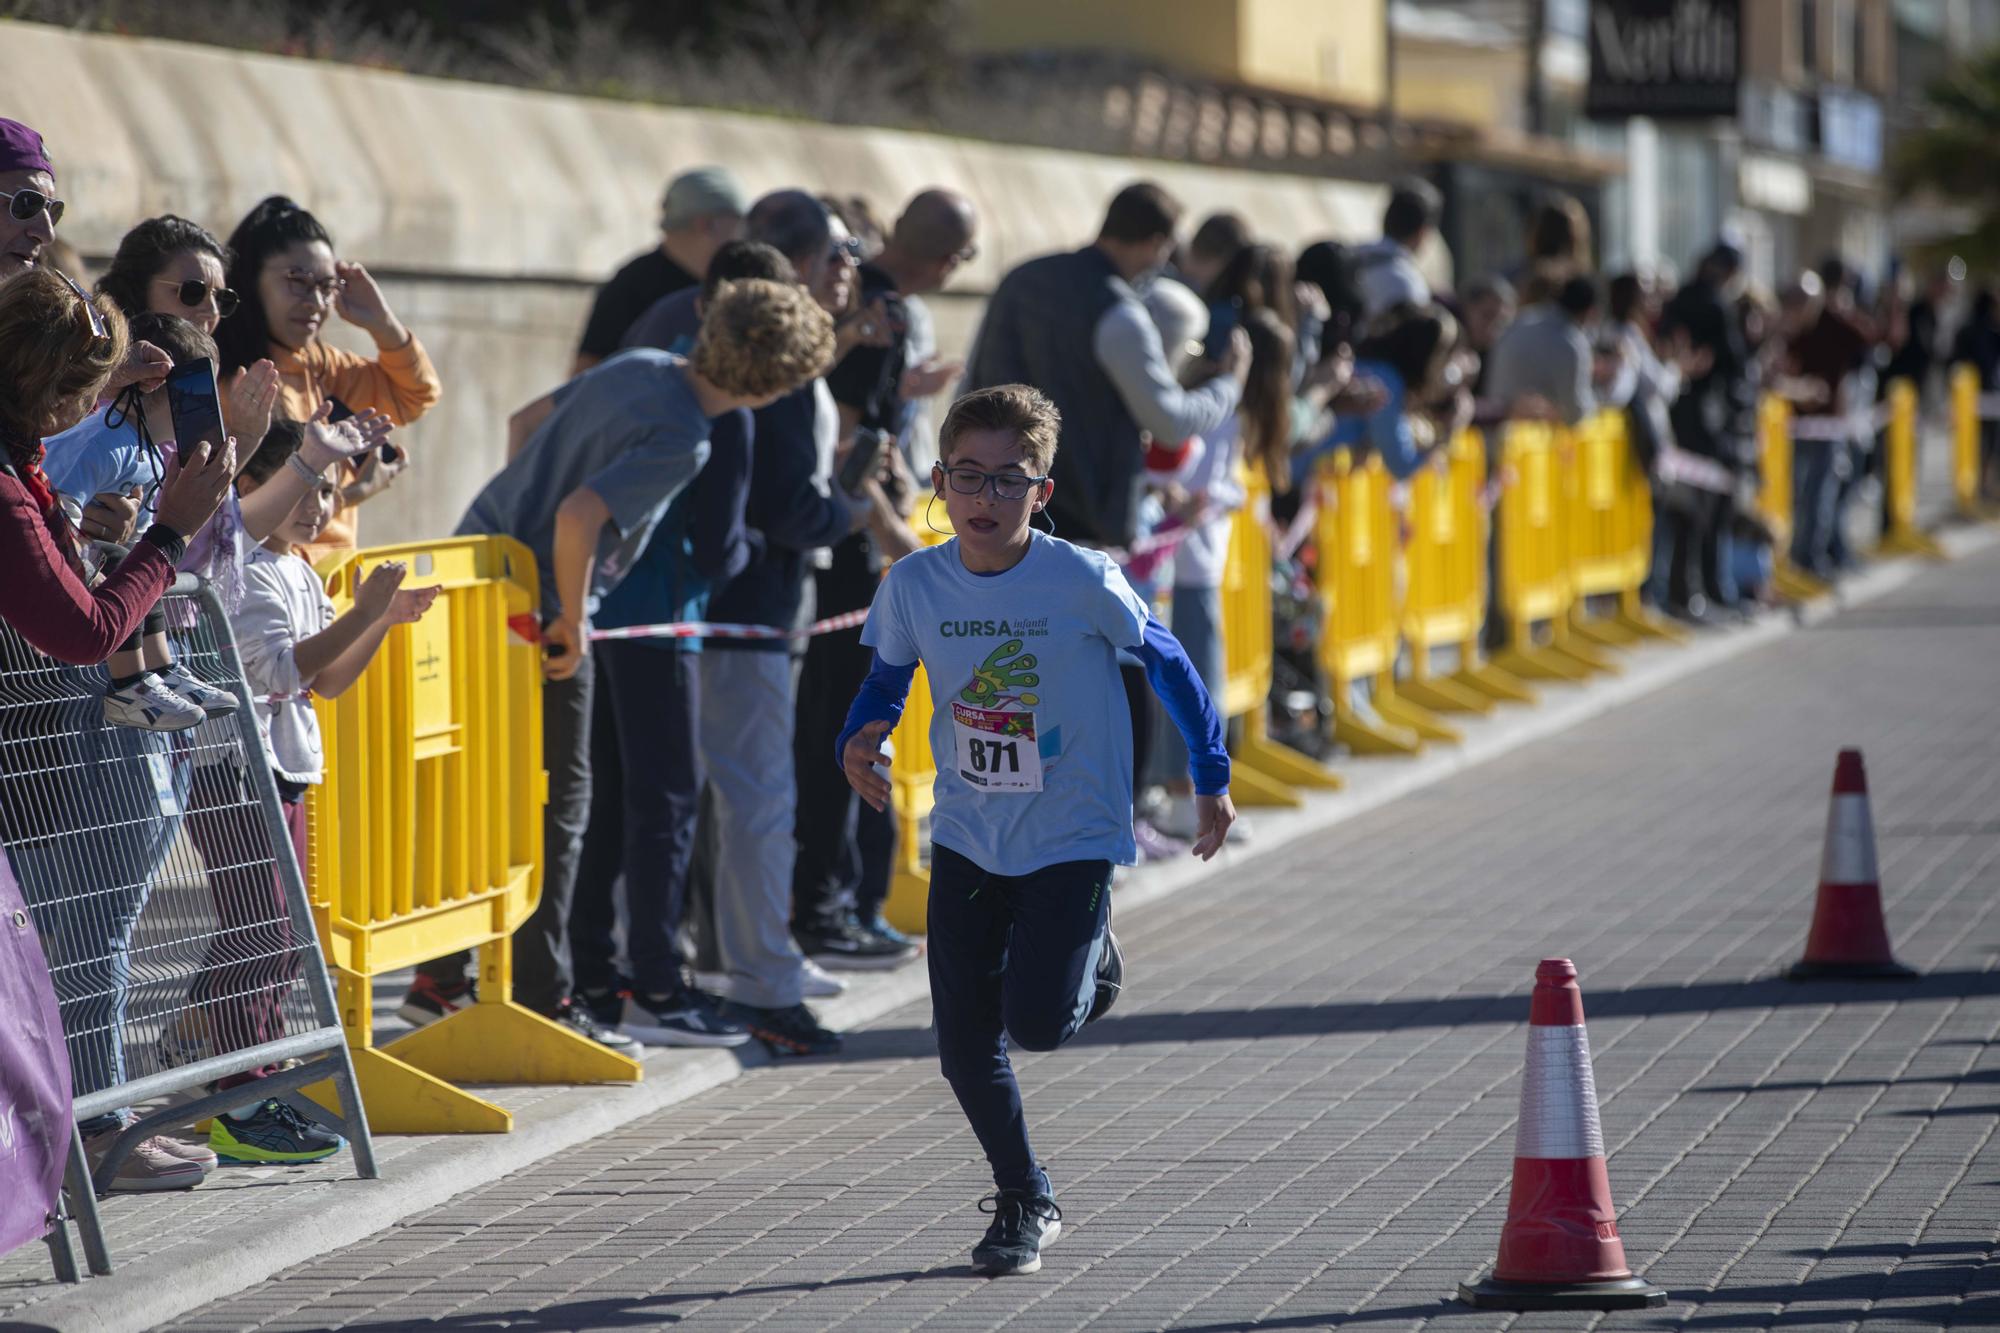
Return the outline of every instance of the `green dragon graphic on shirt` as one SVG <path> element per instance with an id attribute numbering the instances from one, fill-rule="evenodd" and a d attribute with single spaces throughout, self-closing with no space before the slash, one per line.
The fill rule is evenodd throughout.
<path id="1" fill-rule="evenodd" d="M 1034 708 L 1040 702 L 1038 694 L 1012 692 L 1039 685 L 1039 675 L 1032 670 L 1037 666 L 1037 659 L 1032 653 L 1023 653 L 1024 641 L 1016 638 L 1008 640 L 995 649 L 975 671 L 971 681 L 958 697 L 966 703 L 985 708 L 1000 708 L 1012 703 Z"/>

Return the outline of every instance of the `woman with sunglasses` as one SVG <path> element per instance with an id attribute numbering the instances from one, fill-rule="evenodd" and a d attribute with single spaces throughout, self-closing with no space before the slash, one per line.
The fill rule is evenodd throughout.
<path id="1" fill-rule="evenodd" d="M 356 414 L 372 408 L 394 426 L 405 426 L 422 416 L 440 398 L 441 382 L 423 346 L 396 315 L 364 266 L 336 259 L 330 235 L 314 216 L 285 196 L 271 196 L 254 207 L 230 236 L 227 285 L 242 298 L 237 311 L 222 318 L 216 335 L 226 373 L 268 357 L 275 363 L 281 381 L 279 415 L 309 421 L 329 400 Z M 354 508 L 387 487 L 403 468 L 401 451 L 387 445 L 340 467 L 340 506 L 308 557 L 353 549 L 358 542 Z M 321 336 L 330 313 L 367 332 L 378 353 L 371 359 L 327 344 Z"/>
<path id="2" fill-rule="evenodd" d="M 208 523 L 228 487 L 235 462 L 230 447 L 197 449 L 159 485 L 153 525 L 116 569 L 94 588 L 85 582 L 74 533 L 42 469 L 42 441 L 91 414 L 125 357 L 129 334 L 117 306 L 51 269 L 38 269 L 0 285 L 0 382 L 15 388 L 0 398 L 0 570 L 0 620 L 12 631 L 0 645 L 0 836 L 50 957 L 78 1094 L 99 1091 L 125 1082 L 124 1011 L 131 973 L 130 938 L 170 831 L 151 775 L 167 755 L 165 737 L 100 724 L 92 700 L 102 677 L 83 678 L 75 668 L 100 662 L 139 626 L 171 582 L 188 538 Z M 118 1191 L 188 1188 L 201 1181 L 209 1154 L 161 1137 L 139 1143 L 109 1186 Z M 101 1152 L 118 1133 L 122 1122 L 114 1112 L 81 1124 L 88 1150 Z M 53 669 L 29 648 L 67 665 Z"/>

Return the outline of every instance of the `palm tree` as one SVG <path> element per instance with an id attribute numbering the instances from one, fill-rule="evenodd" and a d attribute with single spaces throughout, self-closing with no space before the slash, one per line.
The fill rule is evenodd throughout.
<path id="1" fill-rule="evenodd" d="M 1963 230 L 1954 235 L 1939 237 L 1926 247 L 1935 253 L 1959 255 L 1974 269 L 2000 269 L 2000 132 L 2000 47 L 1968 60 L 1929 89 L 1926 96 L 1927 125 L 1903 139 L 1894 152 L 1893 180 L 1900 195 L 1922 190 L 1946 204 Z"/>

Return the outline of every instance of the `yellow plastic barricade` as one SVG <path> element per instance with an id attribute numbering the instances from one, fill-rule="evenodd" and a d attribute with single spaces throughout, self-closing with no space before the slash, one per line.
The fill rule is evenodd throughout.
<path id="1" fill-rule="evenodd" d="M 1578 681 L 1613 667 L 1570 637 L 1570 614 L 1574 598 L 1569 562 L 1569 525 L 1566 518 L 1575 469 L 1565 467 L 1561 456 L 1567 441 L 1562 432 L 1544 423 L 1514 422 L 1505 427 L 1501 462 L 1507 481 L 1500 500 L 1500 609 L 1506 620 L 1507 645 L 1493 660 L 1505 671 L 1530 679 Z M 1536 635 L 1537 624 L 1546 624 L 1546 640 Z"/>
<path id="2" fill-rule="evenodd" d="M 1409 675 L 1396 686 L 1401 696 L 1424 708 L 1452 712 L 1487 713 L 1500 701 L 1534 702 L 1534 692 L 1517 678 L 1482 660 L 1480 638 L 1487 602 L 1487 519 L 1479 501 L 1487 475 L 1484 440 L 1478 432 L 1466 429 L 1457 435 L 1442 455 L 1444 466 L 1425 466 L 1411 479 L 1410 538 L 1405 553 L 1406 586 L 1401 611 L 1401 634 L 1409 649 Z M 1448 676 L 1433 676 L 1433 651 L 1442 648 L 1456 648 L 1459 667 Z"/>
<path id="3" fill-rule="evenodd" d="M 1981 443 L 1980 384 L 1977 369 L 1971 364 L 1961 363 L 1951 369 L 1949 380 L 1953 488 L 1958 512 L 1963 518 L 1976 520 L 1987 516 L 1987 508 L 1981 498 Z"/>
<path id="4" fill-rule="evenodd" d="M 1376 454 L 1357 467 L 1349 451 L 1341 448 L 1323 465 L 1318 523 L 1319 589 L 1323 610 L 1320 657 L 1334 700 L 1334 737 L 1357 754 L 1414 755 L 1425 740 L 1458 741 L 1460 734 L 1427 710 L 1398 695 L 1394 673 L 1400 644 L 1400 617 L 1397 599 L 1398 528 L 1390 500 L 1391 477 Z M 1368 709 L 1357 706 L 1352 686 L 1366 679 L 1372 687 Z"/>
<path id="5" fill-rule="evenodd" d="M 893 750 L 890 769 L 893 809 L 898 825 L 897 857 L 883 914 L 897 930 L 917 934 L 926 933 L 930 850 L 928 828 L 936 776 L 929 731 L 934 711 L 926 672 L 918 666 L 904 713 L 891 735 Z M 921 508 L 912 519 L 913 530 L 924 544 L 932 547 L 950 539 L 951 534 L 931 527 L 932 522 L 947 524 L 941 503 Z"/>
<path id="6" fill-rule="evenodd" d="M 1269 738 L 1268 713 L 1274 654 L 1268 481 L 1260 469 L 1241 468 L 1238 473 L 1246 494 L 1245 504 L 1232 516 L 1221 600 L 1226 680 L 1222 698 L 1216 701 L 1225 721 L 1242 719 L 1232 745 L 1231 796 L 1238 805 L 1296 807 L 1303 804 L 1294 787 L 1338 790 L 1343 784 L 1339 776 L 1313 759 Z"/>
<path id="7" fill-rule="evenodd" d="M 1935 559 L 1944 559 L 1944 552 L 1934 539 L 1920 529 L 1917 522 L 1918 479 L 1917 466 L 1917 392 L 1910 380 L 1900 377 L 1890 382 L 1887 395 L 1889 417 L 1883 439 L 1885 500 L 1888 521 L 1876 551 L 1886 555 L 1917 555 Z"/>
<path id="8" fill-rule="evenodd" d="M 371 1126 L 380 1133 L 503 1132 L 511 1128 L 511 1113 L 454 1085 L 461 1082 L 516 1083 L 630 1082 L 642 1076 L 637 1063 L 511 1002 L 513 930 L 528 918 L 539 900 L 546 779 L 541 751 L 541 659 L 536 566 L 531 552 L 509 538 L 475 537 L 352 552 L 322 567 L 335 607 L 347 607 L 366 572 L 391 558 L 409 565 L 408 587 L 439 586 L 441 594 L 420 623 L 394 628 L 366 673 L 343 696 L 314 701 L 325 741 L 326 779 L 311 792 L 310 894 Z M 379 1049 L 373 1043 L 371 989 L 381 975 L 464 949 L 480 949 L 479 1002 Z M 331 1091 L 322 1084 L 310 1092 L 322 1101 Z"/>
<path id="9" fill-rule="evenodd" d="M 1759 512 L 1773 535 L 1773 584 L 1779 594 L 1794 602 L 1811 601 L 1831 591 L 1824 582 L 1798 568 L 1790 558 L 1795 506 L 1794 450 L 1791 438 L 1791 411 L 1788 403 L 1774 395 L 1764 395 L 1759 404 L 1757 419 L 1759 439 L 1760 477 Z"/>
<path id="10" fill-rule="evenodd" d="M 1573 598 L 1570 627 L 1578 638 L 1606 647 L 1628 647 L 1648 638 L 1682 642 L 1685 636 L 1658 623 L 1644 608 L 1640 595 L 1652 563 L 1653 532 L 1651 487 L 1631 448 L 1627 414 L 1621 409 L 1606 409 L 1583 421 L 1571 434 L 1573 449 L 1568 483 L 1570 526 L 1569 556 Z M 1585 599 L 1593 596 L 1617 599 L 1609 615 L 1589 615 Z"/>

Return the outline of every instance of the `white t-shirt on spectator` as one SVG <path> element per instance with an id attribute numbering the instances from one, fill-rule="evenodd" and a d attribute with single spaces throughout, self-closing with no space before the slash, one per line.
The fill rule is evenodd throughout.
<path id="1" fill-rule="evenodd" d="M 253 696 L 266 758 L 278 776 L 295 783 L 316 784 L 324 778 L 324 754 L 311 694 L 299 676 L 296 659 L 297 644 L 329 627 L 337 615 L 318 575 L 306 560 L 258 546 L 251 551 L 244 570 L 245 596 L 232 620 L 245 675 Z"/>

